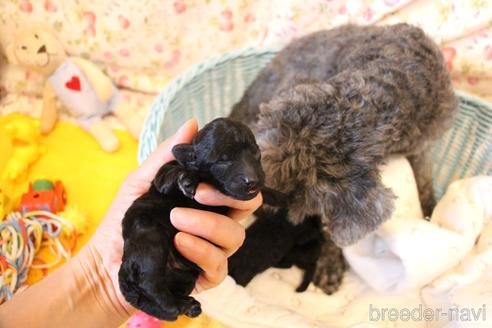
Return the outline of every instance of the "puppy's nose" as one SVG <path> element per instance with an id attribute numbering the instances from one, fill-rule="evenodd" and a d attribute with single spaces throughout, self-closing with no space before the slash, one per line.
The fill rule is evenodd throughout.
<path id="1" fill-rule="evenodd" d="M 45 45 L 41 46 L 38 50 L 37 53 L 45 53 L 46 51 L 46 46 Z"/>
<path id="2" fill-rule="evenodd" d="M 243 176 L 242 180 L 243 180 L 244 185 L 249 189 L 255 189 L 258 183 L 258 181 L 256 178 L 248 176 Z"/>

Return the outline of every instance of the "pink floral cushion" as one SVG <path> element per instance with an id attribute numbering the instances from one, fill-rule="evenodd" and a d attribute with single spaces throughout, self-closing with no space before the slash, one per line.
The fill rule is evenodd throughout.
<path id="1" fill-rule="evenodd" d="M 224 0 L 211 0 L 205 1 L 183 0 L 168 1 L 150 0 L 144 2 L 118 0 L 106 1 L 88 0 L 84 1 L 24 0 L 2 0 L 0 30 L 0 43 L 4 46 L 10 42 L 17 28 L 35 21 L 43 21 L 52 25 L 70 54 L 85 57 L 97 63 L 120 86 L 145 93 L 153 94 L 161 90 L 167 82 L 188 67 L 212 56 L 234 49 L 249 46 L 266 46 L 274 43 L 285 42 L 310 32 L 347 23 L 368 24 L 383 24 L 407 22 L 421 26 L 441 45 L 457 87 L 492 99 L 492 28 L 488 28 L 492 22 L 492 3 L 488 1 L 457 0 L 453 1 L 425 0 L 310 0 L 244 0 L 240 1 Z M 40 94 L 41 80 L 34 73 L 8 67 L 3 70 L 0 85 L 10 92 Z"/>

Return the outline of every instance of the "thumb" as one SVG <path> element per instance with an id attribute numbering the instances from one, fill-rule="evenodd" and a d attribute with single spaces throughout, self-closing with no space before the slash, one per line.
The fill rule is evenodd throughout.
<path id="1" fill-rule="evenodd" d="M 146 181 L 151 181 L 155 176 L 162 165 L 175 159 L 171 151 L 175 145 L 185 143 L 190 143 L 198 130 L 198 122 L 193 118 L 183 124 L 175 134 L 164 141 L 157 147 L 141 165 L 140 167 L 135 170 L 135 176 Z"/>

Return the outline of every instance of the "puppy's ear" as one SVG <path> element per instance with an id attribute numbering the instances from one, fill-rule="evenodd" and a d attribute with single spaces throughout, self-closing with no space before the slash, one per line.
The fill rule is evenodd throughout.
<path id="1" fill-rule="evenodd" d="M 179 163 L 181 165 L 188 168 L 196 167 L 196 158 L 194 149 L 193 145 L 189 144 L 178 144 L 173 147 L 172 152 L 176 159 Z"/>
<path id="2" fill-rule="evenodd" d="M 332 240 L 340 247 L 351 245 L 371 232 L 375 230 L 386 220 L 390 218 L 394 208 L 394 195 L 391 190 L 384 187 L 381 182 L 378 174 L 375 173 L 362 176 L 351 182 L 338 185 L 325 204 L 323 210 L 325 218 L 323 218 L 325 227 L 328 220 L 328 229 Z"/>

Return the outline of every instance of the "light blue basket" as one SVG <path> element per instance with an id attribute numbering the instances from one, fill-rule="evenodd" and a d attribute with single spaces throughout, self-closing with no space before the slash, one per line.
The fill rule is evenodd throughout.
<path id="1" fill-rule="evenodd" d="M 262 68 L 270 62 L 281 48 L 267 49 L 246 49 L 225 54 L 196 65 L 178 77 L 167 86 L 156 99 L 145 122 L 139 145 L 138 160 L 140 164 L 154 149 L 159 143 L 176 132 L 179 127 L 190 118 L 195 117 L 201 126 L 217 117 L 227 116 L 232 107 L 241 97 L 247 86 L 251 83 Z M 434 168 L 434 186 L 436 195 L 439 199 L 452 181 L 460 178 L 482 174 L 492 175 L 492 105 L 466 93 L 458 92 L 460 99 L 460 108 L 453 127 L 435 146 L 433 154 Z"/>

